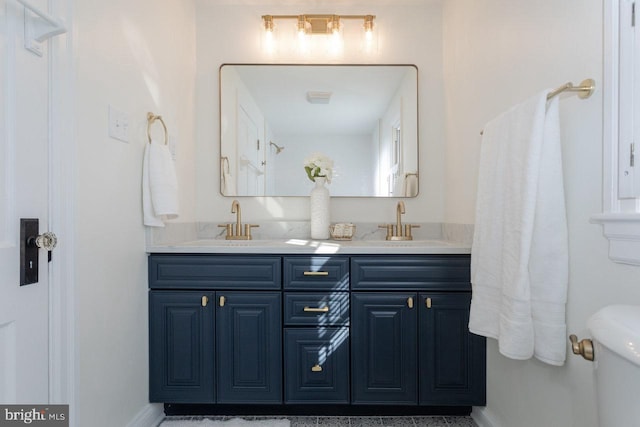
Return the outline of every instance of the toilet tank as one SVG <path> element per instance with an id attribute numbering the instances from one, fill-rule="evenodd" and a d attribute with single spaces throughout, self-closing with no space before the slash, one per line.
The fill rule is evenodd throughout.
<path id="1" fill-rule="evenodd" d="M 640 426 L 640 306 L 624 305 L 612 305 L 604 308 L 593 315 L 588 322 L 588 327 L 594 342 L 596 387 L 598 403 L 598 414 L 600 427 L 607 427 Z"/>

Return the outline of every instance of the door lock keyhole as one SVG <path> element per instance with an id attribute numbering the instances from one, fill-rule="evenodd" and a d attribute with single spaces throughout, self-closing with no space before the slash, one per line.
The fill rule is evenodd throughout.
<path id="1" fill-rule="evenodd" d="M 39 234 L 39 219 L 23 219 L 20 220 L 20 286 L 38 283 L 39 249 L 45 249 L 48 253 L 48 260 L 51 261 L 51 251 L 57 246 L 57 238 L 55 234 L 51 232 L 47 232 Z"/>

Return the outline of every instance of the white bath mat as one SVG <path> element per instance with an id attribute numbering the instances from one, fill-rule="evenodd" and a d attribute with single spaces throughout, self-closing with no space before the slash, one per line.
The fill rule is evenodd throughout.
<path id="1" fill-rule="evenodd" d="M 257 420 L 251 421 L 238 418 L 234 418 L 232 419 L 223 421 L 206 419 L 193 421 L 183 420 L 167 420 L 161 423 L 159 427 L 290 427 L 290 421 L 286 419 L 277 419 Z"/>

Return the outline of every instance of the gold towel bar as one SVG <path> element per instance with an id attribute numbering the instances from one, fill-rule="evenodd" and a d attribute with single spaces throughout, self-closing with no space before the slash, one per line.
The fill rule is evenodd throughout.
<path id="1" fill-rule="evenodd" d="M 595 80 L 590 78 L 582 81 L 578 86 L 574 86 L 573 82 L 568 82 L 561 86 L 553 90 L 547 94 L 547 101 L 558 95 L 564 92 L 578 92 L 578 97 L 582 99 L 588 98 L 592 95 L 595 90 Z M 479 133 L 483 136 L 483 130 Z"/>
<path id="2" fill-rule="evenodd" d="M 165 145 L 169 144 L 168 143 L 168 137 L 167 128 L 165 123 L 160 115 L 155 115 L 151 112 L 148 112 L 147 116 L 148 124 L 147 128 L 147 132 L 149 143 L 151 143 L 152 139 L 151 140 L 150 129 L 152 124 L 157 120 L 162 124 L 164 130 L 165 140 Z"/>
<path id="3" fill-rule="evenodd" d="M 592 79 L 584 79 L 578 86 L 574 86 L 572 82 L 569 82 L 559 87 L 552 91 L 547 94 L 547 99 L 549 100 L 554 97 L 565 91 L 574 92 L 579 92 L 578 95 L 579 98 L 584 99 L 588 98 L 592 95 L 595 90 L 595 81 Z"/>

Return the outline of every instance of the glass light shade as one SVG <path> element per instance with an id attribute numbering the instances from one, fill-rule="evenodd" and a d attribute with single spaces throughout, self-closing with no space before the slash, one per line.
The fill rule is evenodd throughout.
<path id="1" fill-rule="evenodd" d="M 276 29 L 268 30 L 264 30 L 263 28 L 261 38 L 261 46 L 264 53 L 271 54 L 276 54 L 278 47 Z"/>
<path id="2" fill-rule="evenodd" d="M 377 53 L 378 49 L 378 33 L 374 28 L 369 29 L 365 29 L 362 36 L 362 51 L 369 54 Z"/>
<path id="3" fill-rule="evenodd" d="M 327 52 L 332 56 L 338 56 L 342 54 L 344 49 L 344 45 L 343 28 L 337 20 L 332 23 L 331 33 L 327 35 Z"/>

